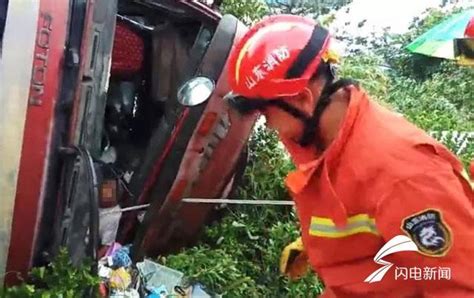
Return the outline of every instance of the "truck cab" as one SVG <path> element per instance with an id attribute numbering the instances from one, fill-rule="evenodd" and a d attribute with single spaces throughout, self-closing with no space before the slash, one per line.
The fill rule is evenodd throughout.
<path id="1" fill-rule="evenodd" d="M 78 263 L 86 257 L 96 259 L 99 248 L 115 241 L 131 245 L 134 259 L 170 252 L 191 244 L 199 237 L 199 232 L 212 215 L 214 209 L 206 205 L 191 205 L 180 202 L 183 197 L 222 198 L 228 196 L 242 172 L 246 157 L 246 143 L 255 121 L 255 116 L 241 116 L 230 108 L 222 97 L 229 91 L 225 69 L 228 54 L 234 42 L 245 33 L 246 27 L 231 15 L 220 15 L 212 3 L 204 4 L 198 1 L 144 0 L 74 0 L 64 1 L 44 0 L 2 1 L 4 17 L 0 62 L 0 164 L 0 187 L 3 196 L 0 211 L 0 274 L 8 282 L 16 282 L 30 267 L 50 262 L 61 246 L 67 248 L 73 262 Z M 143 210 L 120 211 L 135 206 L 148 206 Z"/>

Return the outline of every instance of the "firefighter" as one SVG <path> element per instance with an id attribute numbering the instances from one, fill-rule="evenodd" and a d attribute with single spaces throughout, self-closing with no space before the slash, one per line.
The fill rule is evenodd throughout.
<path id="1" fill-rule="evenodd" d="M 266 18 L 253 26 L 233 48 L 229 56 L 228 69 L 229 83 L 232 91 L 224 98 L 243 115 L 260 113 L 265 116 L 267 127 L 276 130 L 296 166 L 296 170 L 287 176 L 286 184 L 295 203 L 301 229 L 302 238 L 284 249 L 281 267 L 282 271 L 302 275 L 305 257 L 326 286 L 325 297 L 474 297 L 474 283 L 472 255 L 474 255 L 473 212 L 472 206 L 474 195 L 459 160 L 442 145 L 402 117 L 371 100 L 359 84 L 351 79 L 335 79 L 334 64 L 338 62 L 338 57 L 332 50 L 331 38 L 327 30 L 310 19 L 292 15 L 277 15 Z M 391 254 L 378 263 L 373 260 L 383 245 L 398 235 L 404 235 L 413 245 L 415 249 Z M 380 281 L 365 282 L 373 272 L 384 267 L 388 269 Z M 300 268 L 290 269 L 295 262 Z"/>

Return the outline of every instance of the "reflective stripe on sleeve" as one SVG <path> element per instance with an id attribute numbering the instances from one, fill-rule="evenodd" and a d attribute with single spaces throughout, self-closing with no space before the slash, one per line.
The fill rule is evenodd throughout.
<path id="1" fill-rule="evenodd" d="M 366 214 L 359 214 L 348 218 L 346 226 L 342 227 L 337 227 L 334 223 L 331 218 L 316 217 L 312 217 L 311 222 L 309 233 L 312 236 L 332 238 L 338 238 L 345 237 L 360 233 L 371 233 L 377 235 L 379 234 L 376 228 L 375 219 L 370 217 Z"/>

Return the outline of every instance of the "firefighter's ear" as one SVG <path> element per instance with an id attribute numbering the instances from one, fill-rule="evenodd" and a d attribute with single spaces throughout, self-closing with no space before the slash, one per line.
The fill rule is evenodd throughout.
<path id="1" fill-rule="evenodd" d="M 313 114 L 316 103 L 315 104 L 315 99 L 312 92 L 309 88 L 305 87 L 300 93 L 298 97 L 298 101 L 300 104 L 300 108 L 304 111 L 310 116 Z"/>

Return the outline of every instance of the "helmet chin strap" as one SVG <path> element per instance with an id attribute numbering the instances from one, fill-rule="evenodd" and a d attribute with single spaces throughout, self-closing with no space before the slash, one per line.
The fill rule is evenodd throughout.
<path id="1" fill-rule="evenodd" d="M 314 144 L 319 151 L 323 151 L 325 148 L 323 140 L 320 134 L 320 127 L 319 123 L 322 115 L 325 110 L 331 101 L 331 97 L 335 92 L 341 88 L 351 85 L 358 85 L 357 81 L 350 79 L 341 79 L 335 82 L 331 80 L 326 81 L 312 116 L 301 119 L 304 124 L 304 128 L 303 133 L 298 143 L 301 147 L 307 147 Z"/>
<path id="2" fill-rule="evenodd" d="M 298 143 L 301 147 L 307 147 L 314 144 L 319 152 L 320 151 L 324 150 L 324 144 L 319 132 L 319 125 L 320 115 L 316 112 L 319 110 L 324 110 L 328 105 L 330 100 L 330 96 L 324 96 L 325 92 L 324 91 L 328 89 L 328 86 L 332 84 L 328 81 L 325 85 L 319 99 L 314 111 L 311 117 L 306 117 L 305 119 L 301 119 L 304 125 L 303 132 L 301 137 Z"/>

